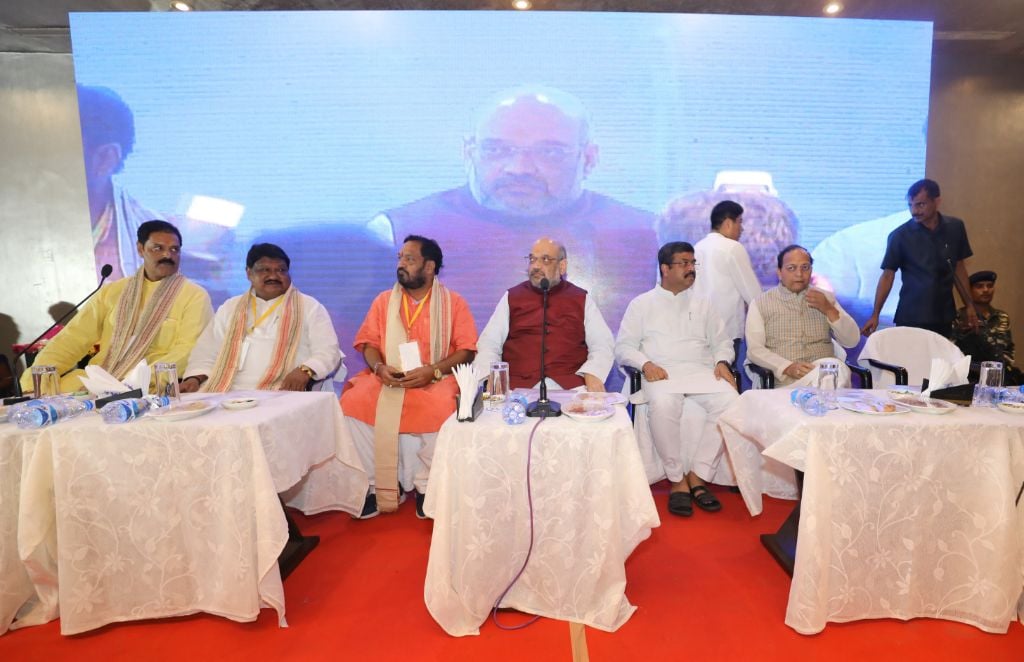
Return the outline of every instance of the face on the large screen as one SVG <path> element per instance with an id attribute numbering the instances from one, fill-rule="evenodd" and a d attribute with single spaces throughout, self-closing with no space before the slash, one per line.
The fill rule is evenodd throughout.
<path id="1" fill-rule="evenodd" d="M 528 95 L 500 102 L 483 118 L 466 147 L 470 173 L 470 185 L 478 201 L 485 207 L 515 216 L 538 216 L 550 214 L 570 205 L 578 199 L 582 191 L 583 181 L 596 162 L 597 148 L 587 140 L 585 120 L 559 107 L 556 99 L 538 95 Z"/>

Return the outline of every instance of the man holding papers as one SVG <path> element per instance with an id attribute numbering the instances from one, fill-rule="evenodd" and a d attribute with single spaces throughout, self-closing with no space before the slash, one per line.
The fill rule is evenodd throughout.
<path id="1" fill-rule="evenodd" d="M 417 516 L 423 518 L 422 506 L 437 431 L 454 410 L 457 386 L 450 373 L 455 365 L 472 362 L 478 340 L 474 320 L 464 298 L 442 285 L 438 278 L 443 262 L 442 250 L 434 240 L 416 235 L 407 235 L 398 254 L 396 286 L 377 295 L 355 338 L 354 346 L 363 356 L 369 368 L 352 377 L 340 398 L 354 441 L 374 491 L 368 494 L 361 519 L 396 510 L 404 497 L 398 485 L 407 490 L 417 490 Z"/>
<path id="2" fill-rule="evenodd" d="M 692 503 L 710 513 L 721 509 L 721 504 L 705 485 L 705 481 L 715 481 L 723 455 L 723 441 L 717 429 L 717 418 L 738 396 L 730 365 L 735 356 L 732 339 L 710 301 L 693 291 L 697 267 L 693 246 L 686 242 L 669 242 L 659 249 L 658 258 L 661 281 L 657 287 L 637 297 L 628 305 L 616 339 L 615 356 L 618 363 L 642 370 L 644 392 L 649 404 L 651 434 L 671 487 L 668 509 L 670 513 L 681 516 L 693 515 Z"/>

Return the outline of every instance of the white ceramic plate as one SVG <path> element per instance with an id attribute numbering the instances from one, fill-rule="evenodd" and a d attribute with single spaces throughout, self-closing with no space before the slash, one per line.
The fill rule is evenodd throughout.
<path id="1" fill-rule="evenodd" d="M 576 394 L 573 399 L 583 402 L 592 403 L 597 403 L 609 405 L 626 404 L 628 400 L 621 393 L 609 392 L 582 392 Z"/>
<path id="2" fill-rule="evenodd" d="M 938 415 L 949 413 L 957 409 L 957 405 L 943 400 L 925 397 L 918 394 L 910 393 L 890 393 L 889 396 L 892 400 L 909 408 L 914 412 Z"/>
<path id="3" fill-rule="evenodd" d="M 837 401 L 840 407 L 849 411 L 871 415 L 892 415 L 904 413 L 911 411 L 909 407 L 892 402 L 887 402 L 883 400 L 873 400 L 849 398 L 841 398 Z"/>
<path id="4" fill-rule="evenodd" d="M 585 422 L 594 422 L 604 420 L 612 416 L 615 410 L 612 405 L 607 405 L 596 402 L 579 401 L 575 399 L 562 406 L 562 412 L 566 415 L 575 420 Z"/>
<path id="5" fill-rule="evenodd" d="M 256 398 L 231 398 L 233 399 L 228 399 L 221 402 L 221 406 L 226 409 L 233 410 L 240 410 L 249 409 L 255 407 L 260 403 Z"/>
<path id="6" fill-rule="evenodd" d="M 996 406 L 1002 410 L 1011 413 L 1020 414 L 1024 414 L 1024 403 L 1018 402 L 1001 402 Z"/>
<path id="7" fill-rule="evenodd" d="M 150 411 L 145 418 L 166 422 L 185 420 L 203 415 L 213 410 L 214 406 L 208 402 L 203 400 L 195 400 L 190 402 L 186 402 Z"/>

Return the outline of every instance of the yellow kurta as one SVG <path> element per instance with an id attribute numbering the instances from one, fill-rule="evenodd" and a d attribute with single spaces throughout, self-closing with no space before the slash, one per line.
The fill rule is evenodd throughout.
<path id="1" fill-rule="evenodd" d="M 114 282 L 104 287 L 86 304 L 63 330 L 48 343 L 35 359 L 36 365 L 55 365 L 62 376 L 61 388 L 64 393 L 82 388 L 80 377 L 85 372 L 75 368 L 80 359 L 90 352 L 96 343 L 100 345 L 99 352 L 90 360 L 90 364 L 99 365 L 104 361 L 111 343 L 118 300 L 130 281 L 129 277 Z M 199 335 L 213 314 L 210 298 L 203 288 L 186 280 L 145 356 L 150 366 L 159 361 L 177 363 L 179 376 L 184 374 L 188 357 Z M 144 284 L 142 306 L 146 305 L 160 282 L 146 280 Z M 26 371 L 21 380 L 23 390 L 27 393 L 31 392 L 32 382 L 30 371 Z"/>

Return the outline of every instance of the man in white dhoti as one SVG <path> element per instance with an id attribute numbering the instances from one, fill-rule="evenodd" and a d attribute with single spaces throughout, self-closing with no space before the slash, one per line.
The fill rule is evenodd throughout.
<path id="1" fill-rule="evenodd" d="M 343 356 L 330 317 L 322 304 L 293 287 L 289 273 L 290 260 L 284 250 L 274 244 L 262 243 L 251 246 L 246 259 L 246 274 L 252 286 L 247 293 L 227 300 L 201 334 L 193 349 L 181 387 L 182 392 L 244 390 L 305 390 L 312 382 L 334 374 Z"/>
<path id="2" fill-rule="evenodd" d="M 670 513 L 681 516 L 692 516 L 694 502 L 703 510 L 713 512 L 721 509 L 721 503 L 708 489 L 705 481 L 715 482 L 721 471 L 728 475 L 728 467 L 720 467 L 723 456 L 723 440 L 717 429 L 717 420 L 722 411 L 738 397 L 730 363 L 734 358 L 733 342 L 711 302 L 693 291 L 697 268 L 693 246 L 686 242 L 669 242 L 659 249 L 658 258 L 661 281 L 657 287 L 637 297 L 628 305 L 616 339 L 615 356 L 619 363 L 643 371 L 642 385 L 649 404 L 651 434 L 671 487 L 668 508 Z"/>

